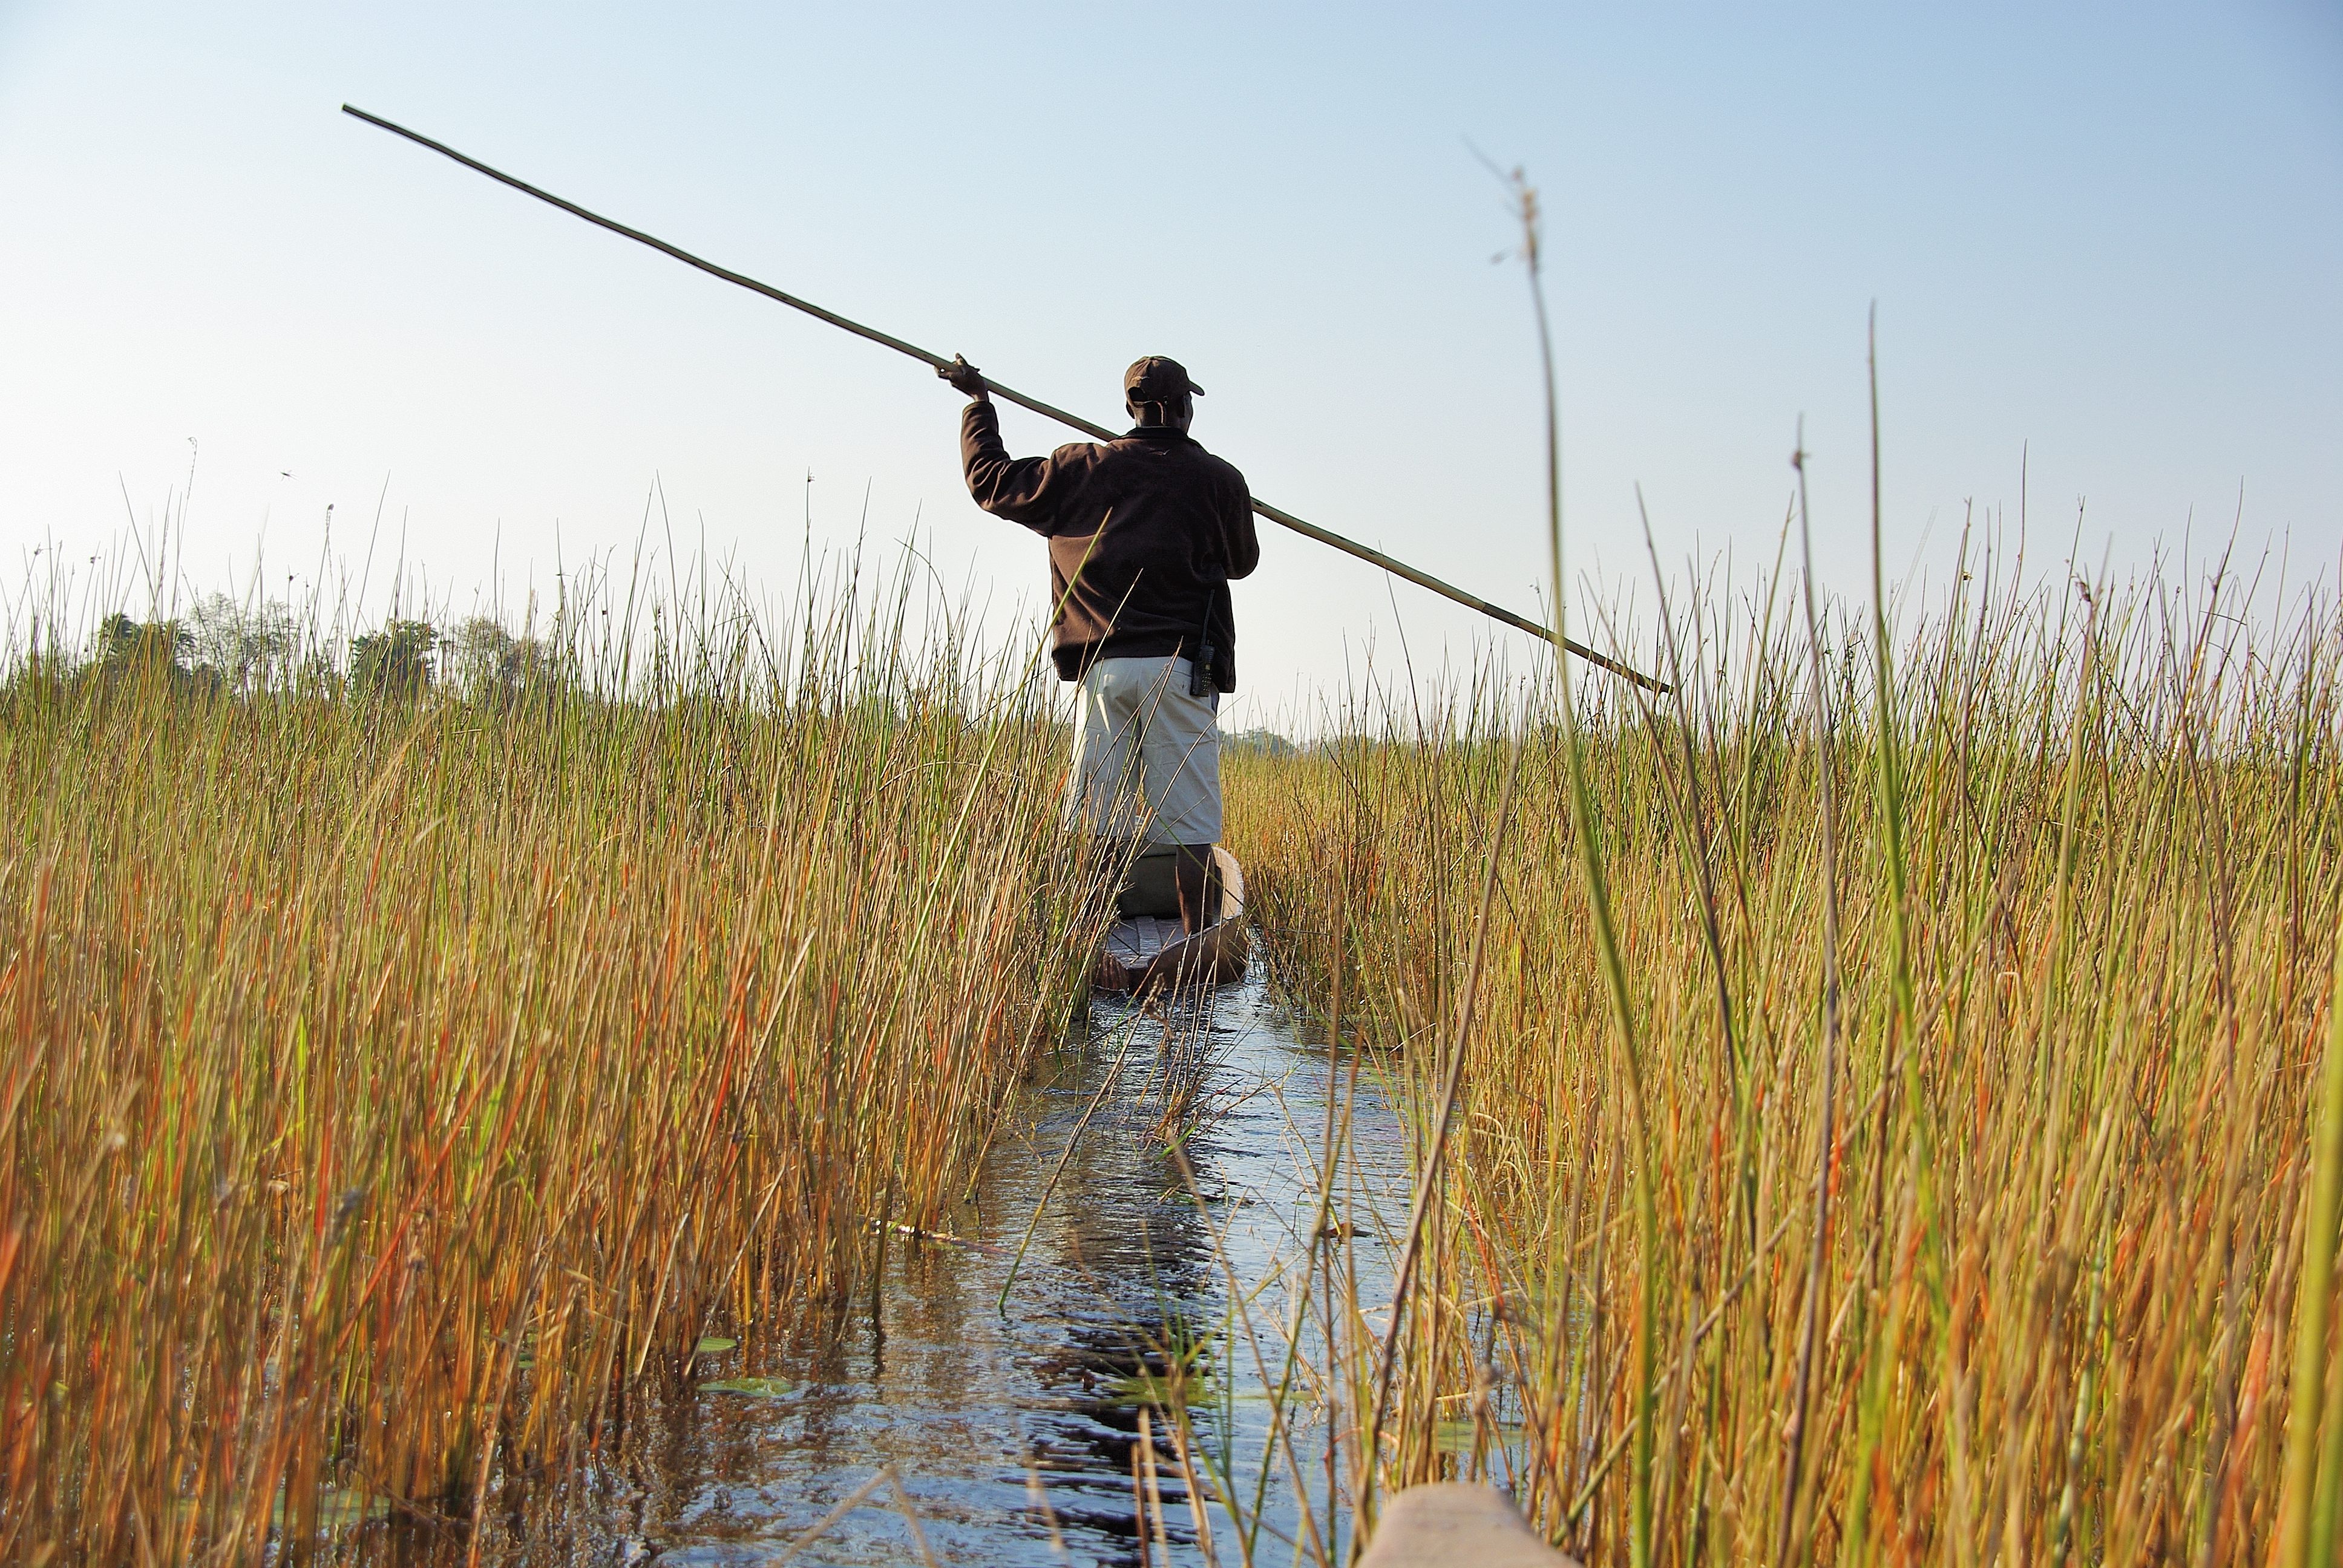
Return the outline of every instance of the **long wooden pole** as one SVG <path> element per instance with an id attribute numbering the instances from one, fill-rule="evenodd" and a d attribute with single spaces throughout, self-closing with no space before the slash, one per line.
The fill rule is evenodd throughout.
<path id="1" fill-rule="evenodd" d="M 504 173 L 435 140 L 345 103 L 342 112 L 436 152 L 478 173 L 600 227 L 664 253 L 689 266 L 938 368 L 951 363 L 938 354 L 841 316 L 784 291 L 709 261 L 649 235 L 601 216 Z M 1282 509 L 1253 498 L 1254 512 L 1292 530 L 1348 554 L 1512 627 L 1551 642 L 1557 641 L 1551 628 L 1492 603 L 1373 548 L 1308 522 Z M 1114 440 L 1118 433 L 986 377 L 987 387 L 994 395 L 1101 440 Z M 1649 689 L 1666 694 L 1672 688 L 1573 639 L 1562 638 L 1559 644 L 1573 655 Z"/>

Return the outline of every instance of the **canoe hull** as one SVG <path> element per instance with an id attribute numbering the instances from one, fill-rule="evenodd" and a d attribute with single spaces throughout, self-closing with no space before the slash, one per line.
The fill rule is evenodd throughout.
<path id="1" fill-rule="evenodd" d="M 1249 956 L 1249 935 L 1244 916 L 1245 895 L 1242 866 L 1225 848 L 1215 846 L 1213 853 L 1222 892 L 1218 920 L 1192 937 L 1183 935 L 1177 919 L 1143 915 L 1120 917 L 1110 930 L 1093 979 L 1098 990 L 1141 992 L 1168 987 L 1213 986 L 1242 979 Z"/>

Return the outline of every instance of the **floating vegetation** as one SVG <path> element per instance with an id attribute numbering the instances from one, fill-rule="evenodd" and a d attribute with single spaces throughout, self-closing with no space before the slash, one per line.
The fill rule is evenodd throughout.
<path id="1" fill-rule="evenodd" d="M 744 1376 L 700 1382 L 696 1387 L 702 1393 L 727 1393 L 762 1399 L 778 1399 L 796 1392 L 796 1385 L 786 1379 L 776 1377 Z"/>
<path id="2" fill-rule="evenodd" d="M 393 1511 L 389 1500 L 380 1495 L 363 1493 L 337 1487 L 325 1487 L 315 1493 L 310 1502 L 310 1523 L 316 1533 L 335 1534 L 371 1522 L 387 1519 Z M 297 1523 L 297 1510 L 288 1513 L 285 1499 L 280 1495 L 272 1513 L 272 1524 L 281 1532 Z M 196 1510 L 192 1499 L 180 1513 L 191 1514 Z"/>

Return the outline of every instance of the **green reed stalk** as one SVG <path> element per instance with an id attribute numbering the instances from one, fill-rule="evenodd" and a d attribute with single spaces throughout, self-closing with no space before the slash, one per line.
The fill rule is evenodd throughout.
<path id="1" fill-rule="evenodd" d="M 1811 1406 L 1816 1340 L 1821 1321 L 1831 1235 L 1833 1172 L 1836 1150 L 1836 1079 L 1840 1016 L 1837 821 L 1836 790 L 1830 774 L 1834 751 L 1830 693 L 1825 679 L 1805 491 L 1806 462 L 1802 428 L 1793 461 L 1799 478 L 1798 508 L 1805 561 L 1805 600 L 1811 678 L 1821 851 L 1815 866 L 1822 884 L 1821 978 L 1821 1071 L 1817 1091 L 1817 1131 L 1814 1207 L 1789 1417 L 1785 1428 L 1785 1452 L 1771 1563 L 1785 1568 L 1792 1560 Z"/>
<path id="2" fill-rule="evenodd" d="M 2307 1238 L 2296 1293 L 2296 1331 L 2282 1485 L 2285 1503 L 2272 1561 L 2282 1568 L 2334 1561 L 2338 1471 L 2343 1469 L 2343 1429 L 2329 1422 L 2322 1435 L 2322 1414 L 2329 1401 L 2328 1315 L 2334 1287 L 2338 1221 L 2343 1221 L 2343 943 L 2338 947 L 2316 1124 Z"/>
<path id="3" fill-rule="evenodd" d="M 1638 1233 L 1638 1305 L 1634 1345 L 1632 1511 L 1630 1554 L 1632 1568 L 1651 1568 L 1654 1544 L 1653 1491 L 1656 1348 L 1660 1264 L 1657 1211 L 1651 1171 L 1652 1145 L 1632 1004 L 1619 950 L 1604 868 L 1600 826 L 1587 783 L 1584 747 L 1567 660 L 1556 660 L 1574 845 L 1595 937 L 1598 962 L 1608 996 L 1632 1118 L 1632 1186 Z M 1535 192 L 1514 176 L 1523 232 L 1523 255 L 1536 324 L 1544 406 L 1544 458 L 1555 642 L 1563 644 L 1565 620 L 1560 425 L 1551 335 L 1542 280 L 1539 216 Z"/>
<path id="4" fill-rule="evenodd" d="M 1905 838 L 1906 804 L 1893 642 L 1889 629 L 1884 555 L 1875 305 L 1867 334 L 1867 375 L 1870 447 L 1875 784 L 1880 859 L 1885 876 L 1890 1005 L 1879 1066 L 1881 1104 L 1873 1132 L 1875 1162 L 1885 1175 L 1895 1085 L 1899 1077 L 1909 1104 L 1923 1104 L 1913 1075 L 1917 1054 L 1904 1048 L 1916 1021 L 1908 923 L 1908 863 Z M 1876 1342 L 1864 1342 L 1856 1438 L 1849 1471 L 1851 1492 L 1845 1536 L 1850 1568 L 1859 1568 L 1867 1559 L 1872 1465 L 1884 1431 L 1888 1372 L 1897 1354 L 1900 1321 L 1887 1322 Z M 1916 1117 L 1910 1140 L 1916 1168 L 1919 1232 L 1932 1280 L 1941 1275 L 1932 1172 L 1933 1158 L 1925 1124 Z M 1858 1327 L 1864 1323 L 1865 1297 L 1857 1294 Z M 1869 1221 L 1877 1227 L 1885 1216 L 1875 1209 Z M 1945 655 L 1948 668 L 1953 646 L 1948 640 Z"/>

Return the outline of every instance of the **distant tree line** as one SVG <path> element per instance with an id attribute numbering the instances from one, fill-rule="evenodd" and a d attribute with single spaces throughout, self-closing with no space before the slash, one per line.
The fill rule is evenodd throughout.
<path id="1" fill-rule="evenodd" d="M 322 648 L 307 644 L 289 607 L 273 600 L 249 610 L 223 593 L 200 600 L 183 617 L 140 621 L 120 611 L 105 618 L 93 635 L 86 659 L 60 669 L 55 655 L 33 657 L 25 678 L 110 686 L 134 680 L 163 684 L 185 695 L 248 698 L 272 693 L 353 698 L 363 700 L 412 700 L 436 690 L 483 706 L 504 707 L 552 699 L 582 684 L 575 657 L 543 638 L 512 633 L 490 617 L 472 616 L 444 631 L 428 619 L 394 618 L 350 642 L 346 673 Z"/>
<path id="2" fill-rule="evenodd" d="M 1274 730 L 1263 728 L 1254 728 L 1224 735 L 1221 743 L 1223 751 L 1275 758 L 1284 758 L 1297 755 L 1300 749 L 1293 741 Z"/>

